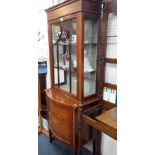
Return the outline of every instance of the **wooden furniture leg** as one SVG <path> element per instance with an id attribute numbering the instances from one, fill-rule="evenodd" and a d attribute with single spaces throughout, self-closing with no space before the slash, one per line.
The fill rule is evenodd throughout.
<path id="1" fill-rule="evenodd" d="M 78 112 L 78 148 L 77 155 L 82 155 L 82 124 L 81 113 L 82 111 L 79 107 Z"/>
<path id="2" fill-rule="evenodd" d="M 73 155 L 78 155 L 78 151 L 77 150 L 73 150 Z"/>
<path id="3" fill-rule="evenodd" d="M 102 136 L 100 131 L 97 131 L 96 129 L 95 134 L 95 139 L 93 141 L 93 155 L 101 155 L 101 136 Z"/>
<path id="4" fill-rule="evenodd" d="M 50 143 L 52 143 L 54 139 L 54 138 L 51 131 L 49 129 L 49 139 Z"/>
<path id="5" fill-rule="evenodd" d="M 93 141 L 93 155 L 95 155 L 96 151 L 95 138 Z"/>

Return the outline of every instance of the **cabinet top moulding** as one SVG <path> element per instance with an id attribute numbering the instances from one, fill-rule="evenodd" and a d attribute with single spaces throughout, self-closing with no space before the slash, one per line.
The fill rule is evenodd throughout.
<path id="1" fill-rule="evenodd" d="M 52 20 L 68 15 L 75 13 L 82 12 L 86 12 L 95 14 L 99 14 L 102 12 L 98 10 L 101 10 L 101 1 L 97 1 L 83 0 L 70 0 L 49 8 L 45 10 L 47 12 L 48 20 L 48 21 Z"/>

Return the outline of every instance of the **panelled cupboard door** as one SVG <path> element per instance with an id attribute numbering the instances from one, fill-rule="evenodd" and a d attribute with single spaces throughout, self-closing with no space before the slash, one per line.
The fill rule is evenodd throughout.
<path id="1" fill-rule="evenodd" d="M 59 140 L 64 142 L 70 145 L 74 144 L 73 143 L 73 109 L 66 107 L 65 107 L 60 104 L 55 103 L 57 102 L 51 101 L 50 106 L 50 121 L 52 132 Z"/>

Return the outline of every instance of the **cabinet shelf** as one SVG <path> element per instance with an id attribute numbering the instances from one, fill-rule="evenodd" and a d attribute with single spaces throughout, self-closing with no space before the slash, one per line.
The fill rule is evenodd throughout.
<path id="1" fill-rule="evenodd" d="M 77 46 L 77 43 L 75 42 L 58 42 L 58 45 L 67 46 L 72 45 L 73 46 Z M 54 43 L 54 42 L 53 41 L 53 43 Z"/>
<path id="2" fill-rule="evenodd" d="M 69 72 L 69 68 L 64 68 L 63 66 L 59 66 L 59 70 L 60 69 L 63 70 L 67 72 Z M 75 67 L 73 68 L 71 68 L 71 72 L 74 72 L 78 69 Z M 58 67 L 55 66 L 54 68 L 58 69 L 58 68 Z"/>
<path id="3" fill-rule="evenodd" d="M 77 46 L 77 42 L 58 42 L 58 45 L 63 45 L 67 46 L 72 45 L 73 46 Z M 91 44 L 95 45 L 98 43 L 96 42 L 84 42 L 85 45 L 93 45 Z M 54 41 L 53 43 L 55 43 Z"/>
<path id="4" fill-rule="evenodd" d="M 118 37 L 115 35 L 113 36 L 105 36 L 108 37 Z"/>
<path id="5" fill-rule="evenodd" d="M 91 71 L 84 71 L 84 73 L 95 73 L 95 70 Z"/>
<path id="6" fill-rule="evenodd" d="M 96 45 L 97 43 L 96 42 L 94 43 L 84 42 L 85 45 L 92 45 L 90 44 Z"/>
<path id="7" fill-rule="evenodd" d="M 66 42 L 68 43 L 62 42 L 57 43 L 60 45 L 64 45 L 68 46 L 71 45 L 76 46 L 76 42 Z"/>
<path id="8" fill-rule="evenodd" d="M 60 66 L 59 65 L 59 69 L 63 70 L 67 72 L 69 72 L 69 68 L 65 69 L 63 66 Z M 73 67 L 75 68 L 71 68 L 71 72 L 76 72 L 77 71 L 77 67 Z M 95 70 L 91 71 L 84 71 L 84 73 L 95 73 Z M 58 68 L 58 67 L 55 66 L 54 68 L 58 69 Z"/>
<path id="9" fill-rule="evenodd" d="M 118 43 L 114 43 L 106 42 L 103 44 L 116 44 Z"/>

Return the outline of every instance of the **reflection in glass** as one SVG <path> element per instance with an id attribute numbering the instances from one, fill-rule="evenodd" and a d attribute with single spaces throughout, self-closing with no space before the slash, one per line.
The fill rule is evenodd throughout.
<path id="1" fill-rule="evenodd" d="M 53 48 L 54 63 L 54 83 L 57 88 L 58 86 L 58 68 L 57 57 L 56 44 Z M 65 82 L 65 77 L 64 70 L 60 69 L 59 70 L 59 82 L 60 84 Z"/>
<path id="2" fill-rule="evenodd" d="M 52 44 L 55 44 L 59 38 L 60 32 L 61 31 L 60 26 L 59 24 L 55 24 L 53 25 L 52 26 Z"/>
<path id="3" fill-rule="evenodd" d="M 53 49 L 54 65 L 54 85 L 57 86 L 58 86 L 58 71 L 57 70 L 58 66 L 57 59 L 57 55 L 56 46 L 54 46 Z"/>

